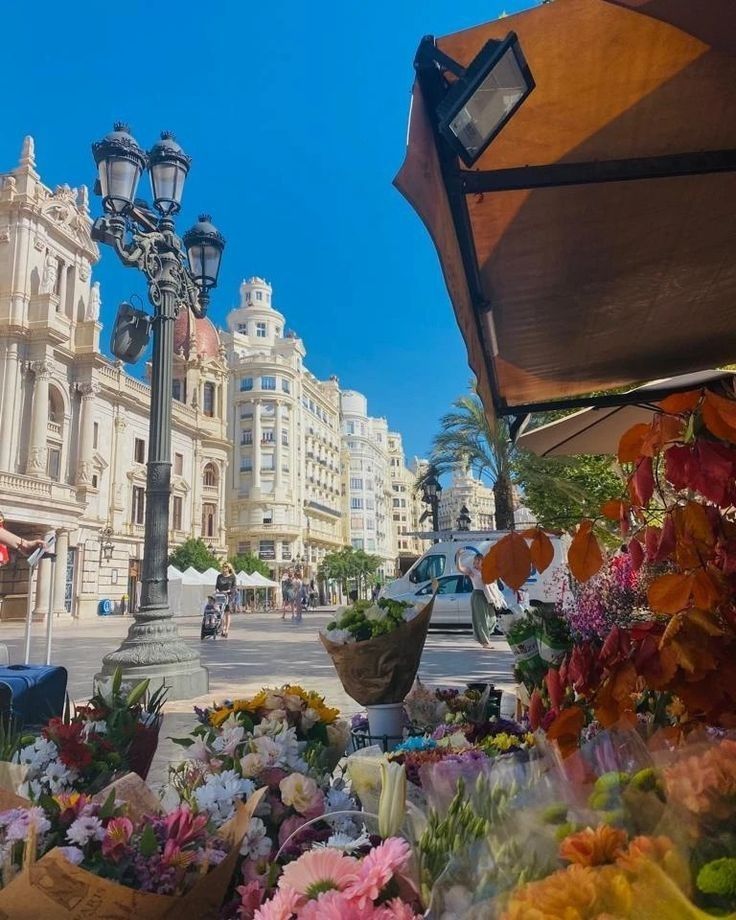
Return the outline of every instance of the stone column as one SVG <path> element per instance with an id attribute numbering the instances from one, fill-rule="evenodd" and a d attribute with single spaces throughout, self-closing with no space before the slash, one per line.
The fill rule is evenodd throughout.
<path id="1" fill-rule="evenodd" d="M 15 408 L 21 389 L 21 372 L 18 343 L 12 341 L 8 346 L 6 354 L 6 363 L 3 384 L 4 390 L 2 408 L 0 416 L 0 429 L 3 433 L 3 437 L 0 437 L 0 470 L 10 471 L 14 445 L 17 447 L 17 436 L 15 418 Z"/>
<path id="2" fill-rule="evenodd" d="M 125 464 L 122 447 L 124 442 L 124 433 L 127 426 L 127 420 L 121 415 L 116 415 L 114 419 L 115 443 L 111 465 L 111 480 L 109 488 L 110 494 L 110 520 L 114 527 L 115 521 L 115 512 L 125 511 L 124 496 L 125 492 L 124 485 L 124 472 Z"/>
<path id="3" fill-rule="evenodd" d="M 32 409 L 30 442 L 26 469 L 29 475 L 40 477 L 45 477 L 47 473 L 47 438 L 48 426 L 50 366 L 46 360 L 36 361 L 32 366 L 35 376 L 35 380 Z"/>
<path id="4" fill-rule="evenodd" d="M 67 272 L 67 268 L 66 263 L 62 260 L 58 260 L 58 267 L 59 278 L 58 287 L 58 299 L 59 303 L 58 310 L 62 315 L 66 315 Z"/>
<path id="5" fill-rule="evenodd" d="M 254 489 L 260 489 L 261 485 L 261 441 L 262 435 L 260 410 L 261 404 L 260 400 L 253 400 L 253 483 Z"/>
<path id="6" fill-rule="evenodd" d="M 282 441 L 282 404 L 277 401 L 275 407 L 275 447 L 274 452 L 275 474 L 275 490 L 281 490 L 282 486 L 282 458 L 283 454 Z"/>
<path id="7" fill-rule="evenodd" d="M 77 459 L 76 484 L 89 487 L 92 483 L 93 459 L 93 445 L 94 403 L 100 389 L 98 384 L 91 382 L 78 385 L 78 389 L 81 394 L 79 436 L 79 445 Z"/>
<path id="8" fill-rule="evenodd" d="M 56 535 L 56 561 L 54 595 L 54 613 L 61 615 L 67 612 L 64 604 L 66 583 L 69 540 L 69 532 L 65 530 L 57 530 Z"/>
<path id="9" fill-rule="evenodd" d="M 51 560 L 47 558 L 43 558 L 37 565 L 36 588 L 36 596 L 35 607 L 33 611 L 34 618 L 44 618 L 48 612 L 51 565 Z"/>

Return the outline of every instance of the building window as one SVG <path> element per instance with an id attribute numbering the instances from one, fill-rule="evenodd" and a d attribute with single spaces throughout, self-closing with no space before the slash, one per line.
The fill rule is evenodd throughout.
<path id="1" fill-rule="evenodd" d="M 132 507 L 131 520 L 133 524 L 139 525 L 143 525 L 145 520 L 145 489 L 140 486 L 133 486 L 132 493 Z"/>
<path id="2" fill-rule="evenodd" d="M 397 498 L 393 498 L 393 507 L 398 509 L 401 505 L 401 500 Z"/>
<path id="3" fill-rule="evenodd" d="M 276 378 L 273 376 L 261 376 L 261 388 L 264 390 L 276 390 Z"/>
<path id="4" fill-rule="evenodd" d="M 353 548 L 357 550 L 362 550 L 364 547 L 364 542 L 362 538 L 353 538 L 351 541 Z"/>
<path id="5" fill-rule="evenodd" d="M 246 378 L 241 378 L 240 383 L 240 391 L 251 391 L 253 388 L 253 377 L 248 377 Z"/>
<path id="6" fill-rule="evenodd" d="M 362 490 L 363 484 L 362 478 L 352 478 L 351 476 L 350 483 L 350 488 L 354 490 Z"/>
<path id="7" fill-rule="evenodd" d="M 179 476 L 183 476 L 183 454 L 179 453 L 174 453 L 174 474 Z"/>
<path id="8" fill-rule="evenodd" d="M 253 438 L 252 434 L 252 430 L 248 429 L 249 430 L 243 430 L 241 434 L 241 445 L 251 445 Z"/>
<path id="9" fill-rule="evenodd" d="M 258 290 L 256 292 L 256 300 L 258 301 L 262 301 L 263 297 L 262 291 Z"/>
<path id="10" fill-rule="evenodd" d="M 54 481 L 59 481 L 60 477 L 60 464 L 61 454 L 60 449 L 52 447 L 48 449 L 47 462 L 47 475 Z"/>
<path id="11" fill-rule="evenodd" d="M 292 557 L 291 544 L 285 541 L 282 544 L 281 553 L 281 557 L 283 561 L 290 561 Z"/>
<path id="12" fill-rule="evenodd" d="M 214 537 L 216 532 L 216 507 L 214 504 L 206 503 L 202 507 L 202 534 L 206 537 Z"/>
<path id="13" fill-rule="evenodd" d="M 369 552 L 371 551 L 375 551 L 376 547 L 376 543 L 374 539 L 371 538 L 367 540 L 366 544 L 366 548 Z"/>
<path id="14" fill-rule="evenodd" d="M 218 480 L 217 469 L 213 463 L 209 463 L 204 467 L 203 480 L 203 486 L 213 488 L 217 486 Z"/>
<path id="15" fill-rule="evenodd" d="M 210 417 L 214 417 L 215 413 L 215 384 L 211 382 L 205 382 L 203 386 L 203 411 L 206 416 Z"/>
<path id="16" fill-rule="evenodd" d="M 269 510 L 263 513 L 262 523 L 265 525 L 273 525 L 273 510 Z"/>
<path id="17" fill-rule="evenodd" d="M 274 460 L 274 456 L 271 452 L 271 454 L 263 454 L 261 458 L 261 470 L 267 472 L 275 470 Z"/>
<path id="18" fill-rule="evenodd" d="M 256 337 L 262 338 L 266 338 L 267 334 L 267 324 L 264 322 L 256 322 Z"/>
<path id="19" fill-rule="evenodd" d="M 182 531 L 182 524 L 183 500 L 181 496 L 173 496 L 172 513 L 172 529 L 175 531 Z"/>
<path id="20" fill-rule="evenodd" d="M 240 471 L 243 472 L 252 472 L 252 458 L 248 457 L 241 458 Z"/>
<path id="21" fill-rule="evenodd" d="M 251 550 L 251 541 L 242 541 L 237 543 L 237 550 L 238 554 L 250 554 Z"/>
<path id="22" fill-rule="evenodd" d="M 370 518 L 366 518 L 366 529 L 369 530 L 375 530 L 375 523 L 374 519 Z"/>
<path id="23" fill-rule="evenodd" d="M 186 384 L 184 380 L 180 379 L 174 379 L 172 382 L 172 396 L 174 400 L 181 402 L 186 402 Z"/>
<path id="24" fill-rule="evenodd" d="M 99 430 L 99 426 L 98 422 L 93 422 L 93 449 L 97 449 L 98 447 Z"/>
<path id="25" fill-rule="evenodd" d="M 281 383 L 283 393 L 290 393 L 290 382 L 287 378 L 282 378 Z"/>
<path id="26" fill-rule="evenodd" d="M 247 324 L 245 323 L 238 323 L 237 326 L 237 331 L 244 334 L 247 332 Z"/>
<path id="27" fill-rule="evenodd" d="M 270 444 L 274 443 L 275 439 L 275 434 L 274 430 L 271 429 L 262 431 L 262 443 L 266 444 Z"/>
<path id="28" fill-rule="evenodd" d="M 98 475 L 93 473 L 92 478 L 92 487 L 95 489 L 99 488 L 98 487 Z"/>
<path id="29" fill-rule="evenodd" d="M 275 541 L 271 540 L 259 540 L 259 558 L 266 560 L 271 560 L 275 559 Z"/>
<path id="30" fill-rule="evenodd" d="M 363 499 L 358 497 L 352 497 L 350 501 L 350 506 L 352 510 L 359 510 L 363 508 Z"/>
<path id="31" fill-rule="evenodd" d="M 281 442 L 283 446 L 288 446 L 289 442 L 289 440 L 288 433 L 282 431 L 282 435 Z"/>
<path id="32" fill-rule="evenodd" d="M 373 498 L 367 498 L 365 508 L 366 506 L 366 510 L 374 510 L 375 508 L 375 502 Z"/>
<path id="33" fill-rule="evenodd" d="M 141 464 L 145 463 L 145 441 L 139 438 L 135 438 L 134 443 L 134 461 Z"/>

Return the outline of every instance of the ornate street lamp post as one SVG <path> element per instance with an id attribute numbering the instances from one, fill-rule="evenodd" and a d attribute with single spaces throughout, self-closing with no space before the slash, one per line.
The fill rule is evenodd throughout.
<path id="1" fill-rule="evenodd" d="M 439 534 L 439 502 L 442 486 L 433 472 L 426 480 L 424 484 L 425 492 L 425 502 L 430 505 L 432 514 L 432 524 L 434 533 Z M 439 538 L 437 535 L 434 540 L 435 543 L 439 542 Z"/>
<path id="2" fill-rule="evenodd" d="M 166 683 L 170 699 L 194 697 L 208 691 L 208 673 L 200 664 L 199 654 L 179 637 L 168 602 L 167 566 L 171 462 L 171 409 L 174 320 L 181 309 L 190 309 L 198 317 L 205 316 L 210 290 L 216 286 L 225 241 L 206 214 L 180 239 L 175 232 L 173 218 L 179 210 L 190 160 L 170 133 L 163 133 L 148 155 L 138 145 L 125 124 L 116 124 L 113 131 L 92 146 L 105 214 L 94 223 L 93 239 L 111 245 L 124 265 L 140 269 L 146 277 L 153 315 L 138 317 L 153 333 L 150 413 L 141 602 L 127 636 L 119 649 L 103 658 L 102 675 L 108 675 L 120 666 L 126 678 L 150 677 L 153 685 Z M 137 183 L 148 167 L 155 211 L 136 198 Z M 117 329 L 112 338 L 114 351 Z"/>
<path id="3" fill-rule="evenodd" d="M 463 503 L 457 521 L 457 529 L 460 531 L 467 532 L 470 528 L 471 518 L 467 506 Z"/>

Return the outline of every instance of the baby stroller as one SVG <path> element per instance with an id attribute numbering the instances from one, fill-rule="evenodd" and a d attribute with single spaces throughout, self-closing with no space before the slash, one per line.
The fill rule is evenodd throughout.
<path id="1" fill-rule="evenodd" d="M 215 639 L 223 634 L 223 617 L 225 606 L 227 602 L 227 596 L 222 593 L 216 593 L 208 602 L 204 610 L 201 629 L 201 641 L 208 637 Z"/>

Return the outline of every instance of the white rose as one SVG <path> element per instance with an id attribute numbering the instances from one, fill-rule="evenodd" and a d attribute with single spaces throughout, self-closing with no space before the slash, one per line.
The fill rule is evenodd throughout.
<path id="1" fill-rule="evenodd" d="M 375 604 L 366 610 L 364 615 L 367 620 L 380 622 L 386 619 L 387 615 L 386 610 Z"/>

